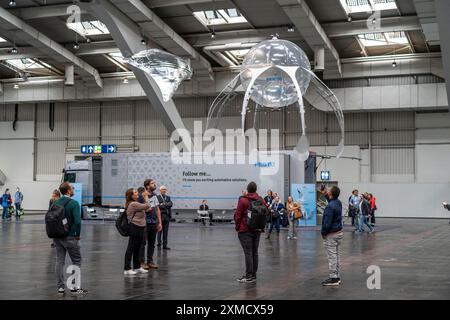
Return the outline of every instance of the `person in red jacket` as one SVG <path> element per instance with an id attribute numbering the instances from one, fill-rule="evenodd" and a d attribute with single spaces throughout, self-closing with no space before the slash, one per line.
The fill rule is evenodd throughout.
<path id="1" fill-rule="evenodd" d="M 250 182 L 247 187 L 247 194 L 239 198 L 235 213 L 235 228 L 238 233 L 238 236 L 244 252 L 245 258 L 246 271 L 245 275 L 236 280 L 242 283 L 252 283 L 256 281 L 256 275 L 258 267 L 258 250 L 261 230 L 250 230 L 247 224 L 247 218 L 249 206 L 251 201 L 261 199 L 263 203 L 267 206 L 266 202 L 256 193 L 257 189 L 257 186 L 255 182 Z"/>
<path id="2" fill-rule="evenodd" d="M 375 217 L 375 212 L 377 209 L 376 202 L 376 198 L 370 192 L 369 197 L 369 202 L 371 209 L 371 221 L 370 221 L 372 226 L 374 227 L 376 222 Z"/>

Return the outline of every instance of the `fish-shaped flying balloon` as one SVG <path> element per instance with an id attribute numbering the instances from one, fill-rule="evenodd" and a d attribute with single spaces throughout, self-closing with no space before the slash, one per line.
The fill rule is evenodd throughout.
<path id="1" fill-rule="evenodd" d="M 157 49 L 149 49 L 141 51 L 129 58 L 125 59 L 129 64 L 144 71 L 154 79 L 160 89 L 163 100 L 166 102 L 170 100 L 181 82 L 186 79 L 190 79 L 192 75 L 192 70 L 188 62 L 177 56 L 167 52 Z"/>
<path id="2" fill-rule="evenodd" d="M 302 128 L 302 133 L 295 149 L 300 160 L 305 161 L 309 156 L 309 148 L 310 144 L 306 134 L 304 97 L 313 107 L 323 111 L 334 111 L 340 127 L 341 137 L 337 151 L 337 158 L 342 155 L 344 147 L 344 120 L 342 108 L 336 96 L 311 70 L 309 60 L 304 51 L 292 42 L 274 37 L 270 40 L 265 40 L 251 48 L 244 58 L 239 74 L 226 85 L 213 102 L 209 110 L 207 120 L 207 128 L 217 127 L 224 109 L 231 105 L 231 102 L 236 95 L 237 88 L 241 85 L 245 91 L 241 114 L 241 122 L 243 133 L 245 129 L 245 121 L 250 99 L 256 104 L 256 111 L 262 107 L 277 109 L 291 105 L 297 104 Z M 253 126 L 256 127 L 256 112 L 253 121 Z"/>

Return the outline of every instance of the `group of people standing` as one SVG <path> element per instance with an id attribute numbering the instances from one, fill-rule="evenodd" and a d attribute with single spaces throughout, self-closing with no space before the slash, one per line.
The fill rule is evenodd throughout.
<path id="1" fill-rule="evenodd" d="M 156 240 L 158 240 L 157 247 L 166 250 L 171 250 L 168 246 L 168 234 L 171 217 L 171 209 L 173 204 L 165 186 L 161 186 L 159 195 L 156 194 L 157 185 L 155 179 L 148 179 L 144 181 L 144 186 L 138 189 L 131 188 L 127 190 L 125 195 L 126 199 L 125 208 L 129 224 L 129 240 L 125 255 L 124 272 L 125 275 L 134 275 L 138 273 L 148 273 L 148 269 L 157 269 L 158 265 L 154 261 L 154 252 Z M 147 245 L 147 250 L 144 249 Z"/>
<path id="2" fill-rule="evenodd" d="M 275 227 L 278 236 L 280 232 L 280 225 L 286 226 L 289 225 L 289 227 L 287 239 L 297 239 L 296 226 L 298 222 L 302 215 L 300 204 L 293 200 L 292 196 L 288 196 L 287 201 L 284 203 L 281 202 L 280 198 L 276 192 L 272 192 L 272 190 L 268 190 L 265 198 L 264 199 L 267 205 L 269 210 L 268 219 L 268 232 L 266 236 L 267 239 L 270 239 L 270 235 Z"/>
<path id="3" fill-rule="evenodd" d="M 290 217 L 293 229 L 289 231 L 291 238 L 295 239 L 296 210 L 301 211 L 299 205 L 294 202 L 290 195 L 285 205 L 281 203 L 278 195 L 274 194 L 269 190 L 266 197 L 264 199 L 257 194 L 257 186 L 255 182 L 250 182 L 242 196 L 239 198 L 235 213 L 235 228 L 245 256 L 245 274 L 236 280 L 241 283 L 252 283 L 256 282 L 259 261 L 258 252 L 260 236 L 265 230 L 264 226 L 260 229 L 252 229 L 248 221 L 255 212 L 254 207 L 261 204 L 264 209 L 265 213 L 273 216 L 273 212 L 280 212 L 283 206 Z M 322 191 L 328 202 L 324 212 L 321 231 L 322 236 L 327 255 L 329 268 L 329 277 L 321 283 L 325 286 L 337 286 L 341 284 L 340 273 L 340 246 L 343 238 L 342 223 L 342 202 L 338 199 L 340 192 L 339 187 L 334 187 L 329 190 Z M 269 232 L 274 223 L 272 218 L 270 223 Z"/>
<path id="4" fill-rule="evenodd" d="M 4 193 L 2 196 L 1 200 L 1 204 L 3 209 L 2 218 L 3 221 L 8 221 L 11 217 L 13 212 L 15 212 L 16 221 L 17 220 L 19 220 L 21 215 L 23 214 L 22 204 L 24 197 L 23 198 L 23 193 L 21 192 L 19 187 L 18 186 L 14 195 L 14 202 L 13 200 L 9 188 L 6 188 Z"/>
<path id="5" fill-rule="evenodd" d="M 367 226 L 369 234 L 370 233 L 374 232 L 375 223 L 376 221 L 375 216 L 375 212 L 377 209 L 376 202 L 376 198 L 371 194 L 366 192 L 360 196 L 359 191 L 356 189 L 352 191 L 352 194 L 349 198 L 349 215 L 352 219 L 352 226 L 355 226 L 355 232 L 359 233 L 363 233 L 365 230 L 365 226 Z"/>

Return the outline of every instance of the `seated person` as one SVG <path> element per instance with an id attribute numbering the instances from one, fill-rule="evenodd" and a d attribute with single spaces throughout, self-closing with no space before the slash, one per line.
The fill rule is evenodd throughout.
<path id="1" fill-rule="evenodd" d="M 207 201 L 205 200 L 203 200 L 202 203 L 199 208 L 199 211 L 207 211 L 209 210 L 209 206 L 207 205 Z M 208 212 L 210 220 L 210 224 L 212 227 L 213 214 L 210 212 Z M 202 219 L 202 222 L 204 226 L 205 224 L 205 219 Z"/>

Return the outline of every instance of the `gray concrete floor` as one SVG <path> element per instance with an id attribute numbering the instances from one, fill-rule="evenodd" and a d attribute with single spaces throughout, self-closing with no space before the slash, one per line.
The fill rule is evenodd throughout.
<path id="1" fill-rule="evenodd" d="M 1 227 L 0 244 L 0 299 L 244 299 L 450 299 L 450 256 L 448 246 L 450 242 L 450 226 L 447 220 L 389 219 L 379 219 L 376 234 L 354 235 L 347 226 L 342 248 L 342 274 L 343 284 L 338 288 L 324 288 L 319 284 L 327 275 L 327 264 L 320 234 L 316 228 L 300 230 L 298 241 L 286 240 L 286 230 L 282 230 L 278 239 L 274 234 L 270 240 L 262 238 L 260 246 L 260 265 L 257 284 L 238 284 L 235 279 L 244 272 L 243 254 L 232 224 L 203 227 L 192 223 L 172 224 L 169 241 L 172 251 L 156 251 L 156 259 L 161 269 L 151 271 L 148 275 L 123 277 L 123 261 L 127 239 L 120 236 L 111 222 L 99 222 L 83 221 L 81 246 L 83 259 L 82 276 L 83 287 L 89 290 L 89 294 L 82 298 L 67 296 L 60 298 L 55 294 L 54 268 L 55 254 L 46 235 L 42 217 L 28 215 L 23 221 L 3 223 Z M 365 271 L 370 264 L 381 267 L 381 290 L 368 290 L 366 283 L 368 276 Z"/>

